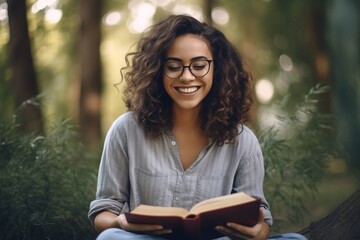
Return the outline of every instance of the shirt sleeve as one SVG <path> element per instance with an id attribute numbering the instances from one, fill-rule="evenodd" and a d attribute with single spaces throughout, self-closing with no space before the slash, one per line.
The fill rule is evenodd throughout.
<path id="1" fill-rule="evenodd" d="M 261 199 L 261 207 L 264 208 L 265 218 L 265 222 L 271 226 L 273 221 L 269 205 L 264 195 L 263 190 L 264 173 L 265 173 L 263 156 L 260 145 L 256 137 L 250 130 L 246 129 L 243 133 L 244 133 L 241 140 L 244 144 L 239 144 L 243 149 L 245 148 L 244 143 L 246 146 L 246 154 L 244 154 L 243 159 L 240 161 L 234 181 L 234 185 L 233 190 L 236 192 L 240 192 L 242 191 L 256 198 Z"/>
<path id="2" fill-rule="evenodd" d="M 123 118 L 120 118 L 115 121 L 107 133 L 105 140 L 99 168 L 97 186 L 96 199 L 90 203 L 90 207 L 88 216 L 92 224 L 93 224 L 95 216 L 100 212 L 106 210 L 118 215 L 127 209 L 129 196 L 129 180 L 127 147 L 126 134 Z"/>

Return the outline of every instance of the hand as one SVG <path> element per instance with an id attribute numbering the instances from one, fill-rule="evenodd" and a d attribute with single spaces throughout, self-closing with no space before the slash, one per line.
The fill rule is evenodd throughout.
<path id="1" fill-rule="evenodd" d="M 115 219 L 120 227 L 120 228 L 126 231 L 139 233 L 149 235 L 157 235 L 168 234 L 172 232 L 171 229 L 164 229 L 163 226 L 159 225 L 142 224 L 138 224 L 128 223 L 128 222 L 125 215 L 121 214 Z"/>
<path id="2" fill-rule="evenodd" d="M 252 227 L 246 227 L 248 226 L 241 225 L 234 223 L 227 223 L 227 226 L 218 226 L 217 225 L 216 230 L 228 236 L 233 239 L 246 240 L 263 240 L 267 238 L 269 233 L 269 228 L 268 224 L 264 221 L 264 214 L 263 209 L 260 209 L 259 219 L 257 224 Z"/>

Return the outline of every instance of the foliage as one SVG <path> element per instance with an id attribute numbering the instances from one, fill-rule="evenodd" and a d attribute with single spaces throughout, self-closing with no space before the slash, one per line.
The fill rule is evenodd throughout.
<path id="1" fill-rule="evenodd" d="M 95 233 L 87 217 L 89 204 L 94 195 L 95 178 L 96 170 L 90 167 L 89 161 L 92 159 L 84 153 L 84 149 L 77 139 L 75 128 L 67 121 L 56 124 L 44 136 L 31 134 L 25 135 L 20 134 L 19 126 L 14 119 L 11 123 L 0 121 L 0 239 L 94 239 Z"/>
<path id="2" fill-rule="evenodd" d="M 298 105 L 297 111 L 294 115 L 285 117 L 279 117 L 281 124 L 277 127 L 273 126 L 261 133 L 259 140 L 262 146 L 265 161 L 266 177 L 264 186 L 266 195 L 271 205 L 275 224 L 273 229 L 278 230 L 288 222 L 299 223 L 302 219 L 307 210 L 304 205 L 304 199 L 316 193 L 318 185 L 326 169 L 327 163 L 333 159 L 342 158 L 346 157 L 342 148 L 336 141 L 334 135 L 334 118 L 329 114 L 324 114 L 319 112 L 317 107 L 321 100 L 322 96 L 328 92 L 329 88 L 327 86 L 315 85 L 305 97 L 303 102 Z"/>

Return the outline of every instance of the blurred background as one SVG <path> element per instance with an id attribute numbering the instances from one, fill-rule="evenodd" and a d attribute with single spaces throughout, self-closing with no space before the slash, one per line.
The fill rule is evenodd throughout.
<path id="1" fill-rule="evenodd" d="M 124 55 L 133 49 L 140 35 L 147 27 L 171 14 L 189 14 L 221 30 L 239 50 L 254 77 L 253 83 L 255 103 L 252 108 L 250 126 L 258 136 L 264 153 L 266 170 L 265 191 L 272 208 L 276 223 L 272 232 L 298 231 L 327 215 L 359 188 L 360 148 L 358 139 L 360 135 L 359 12 L 359 2 L 355 0 L 293 0 L 289 1 L 271 0 L 111 0 L 7 0 L 0 0 L 0 184 L 0 239 L 93 239 L 95 235 L 86 216 L 88 207 L 95 194 L 97 168 L 104 137 L 112 122 L 126 110 L 122 101 L 120 69 L 125 66 Z"/>

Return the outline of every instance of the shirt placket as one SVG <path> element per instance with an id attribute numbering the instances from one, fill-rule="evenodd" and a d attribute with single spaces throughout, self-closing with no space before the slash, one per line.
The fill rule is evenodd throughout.
<path id="1" fill-rule="evenodd" d="M 179 207 L 183 207 L 183 201 L 182 197 L 184 196 L 184 187 L 185 181 L 184 177 L 185 173 L 182 171 L 178 171 L 177 174 L 176 183 L 173 198 L 173 206 Z"/>
<path id="2" fill-rule="evenodd" d="M 175 141 L 174 137 L 170 135 L 169 138 L 170 146 L 170 150 L 173 158 L 175 162 L 176 180 L 175 186 L 173 191 L 173 195 L 172 206 L 177 207 L 181 207 L 185 204 L 183 204 L 183 199 L 182 199 L 185 193 L 184 194 L 185 184 L 185 173 L 182 166 L 179 150 L 177 146 L 177 142 Z"/>

